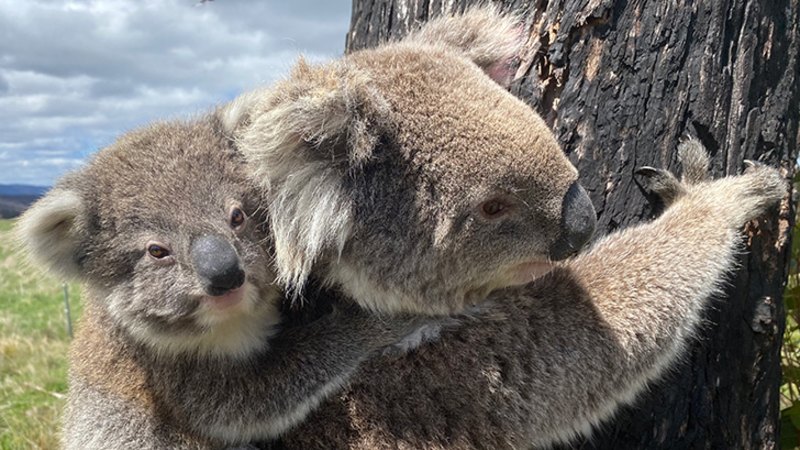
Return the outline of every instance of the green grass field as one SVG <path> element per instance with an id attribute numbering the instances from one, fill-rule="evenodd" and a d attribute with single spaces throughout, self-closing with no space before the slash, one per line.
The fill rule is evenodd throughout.
<path id="1" fill-rule="evenodd" d="M 41 273 L 26 265 L 15 251 L 11 235 L 12 221 L 0 219 L 0 449 L 49 449 L 58 447 L 58 424 L 66 390 L 66 357 L 69 340 L 66 329 L 62 283 Z M 73 319 L 79 314 L 80 308 L 78 287 L 73 284 L 69 288 Z"/>

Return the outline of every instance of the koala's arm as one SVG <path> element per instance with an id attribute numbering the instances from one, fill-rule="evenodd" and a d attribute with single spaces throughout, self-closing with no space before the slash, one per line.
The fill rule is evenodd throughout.
<path id="1" fill-rule="evenodd" d="M 172 449 L 181 450 L 211 450 L 223 448 L 225 444 L 182 431 L 178 427 L 165 426 L 158 414 L 147 407 L 109 393 L 109 391 L 81 380 L 73 378 L 70 382 L 69 396 L 63 419 L 64 423 L 61 439 L 64 450 L 125 449 L 150 450 Z"/>
<path id="2" fill-rule="evenodd" d="M 735 264 L 743 224 L 762 213 L 784 195 L 786 183 L 777 170 L 758 167 L 744 175 L 672 189 L 672 204 L 658 220 L 610 235 L 587 252 L 531 285 L 499 292 L 491 297 L 492 305 L 457 329 L 444 331 L 439 341 L 401 358 L 371 360 L 355 378 L 356 382 L 341 396 L 327 402 L 300 427 L 284 438 L 287 448 L 522 448 L 548 445 L 590 432 L 593 426 L 612 415 L 619 405 L 630 402 L 645 386 L 678 359 L 700 323 L 701 313 L 712 293 L 719 288 Z"/>
<path id="3" fill-rule="evenodd" d="M 384 318 L 368 313 L 355 306 L 349 306 L 310 322 L 285 327 L 272 338 L 267 349 L 258 355 L 237 360 L 184 361 L 175 374 L 169 366 L 162 374 L 155 373 L 155 378 L 166 380 L 157 388 L 166 405 L 171 405 L 179 419 L 201 434 L 230 443 L 239 443 L 276 437 L 304 419 L 308 413 L 329 395 L 343 386 L 361 362 L 379 350 L 398 341 L 421 325 L 425 319 L 396 317 Z"/>
<path id="4" fill-rule="evenodd" d="M 182 450 L 209 450 L 222 447 L 222 443 L 203 438 L 171 423 L 162 402 L 155 396 L 152 388 L 153 379 L 133 348 L 113 331 L 90 299 L 84 312 L 74 340 L 71 344 L 69 386 L 61 436 L 62 445 L 66 450 L 135 449 L 153 450 L 167 448 Z"/>
<path id="5" fill-rule="evenodd" d="M 110 318 L 90 303 L 72 346 L 69 393 L 64 418 L 63 442 L 66 449 L 134 448 L 139 449 L 216 449 L 274 437 L 299 421 L 330 393 L 343 385 L 359 363 L 377 350 L 394 343 L 415 329 L 423 320 L 399 317 L 383 319 L 354 307 L 341 308 L 314 321 L 287 326 L 275 335 L 261 353 L 238 358 L 192 355 L 154 355 L 150 349 L 132 343 L 123 332 L 110 326 Z"/>

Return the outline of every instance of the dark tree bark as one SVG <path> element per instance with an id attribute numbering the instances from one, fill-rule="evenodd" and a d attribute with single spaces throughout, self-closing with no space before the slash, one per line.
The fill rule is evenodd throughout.
<path id="1" fill-rule="evenodd" d="M 796 0 L 706 0 L 701 2 L 601 0 L 500 1 L 505 9 L 522 13 L 529 38 L 512 91 L 546 118 L 577 168 L 599 214 L 599 235 L 643 220 L 654 213 L 633 179 L 633 169 L 643 165 L 675 168 L 677 140 L 687 132 L 698 137 L 713 155 L 713 173 L 718 176 L 739 172 L 744 159 L 762 159 L 792 174 L 796 155 L 800 102 L 798 50 L 800 43 L 800 2 Z M 579 448 L 613 449 L 632 448 L 699 448 L 718 449 L 777 448 L 778 444 L 780 365 L 779 353 L 784 325 L 782 295 L 787 269 L 792 207 L 786 199 L 778 212 L 748 228 L 751 252 L 741 258 L 741 268 L 708 316 L 709 323 L 684 363 L 594 436 L 591 442 L 578 443 Z M 462 10 L 474 0 L 354 0 L 351 30 L 347 37 L 347 51 L 373 46 L 389 38 L 400 37 L 424 21 L 445 11 Z"/>

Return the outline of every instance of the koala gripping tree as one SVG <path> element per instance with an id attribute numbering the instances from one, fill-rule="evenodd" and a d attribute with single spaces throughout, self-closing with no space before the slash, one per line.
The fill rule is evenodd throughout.
<path id="1" fill-rule="evenodd" d="M 598 235 L 641 221 L 654 213 L 634 181 L 633 172 L 639 166 L 673 167 L 678 164 L 675 150 L 682 135 L 695 135 L 711 153 L 714 176 L 739 172 L 744 159 L 762 159 L 792 175 L 797 150 L 800 109 L 800 2 L 796 0 L 731 0 L 690 3 L 562 0 L 510 1 L 497 2 L 523 19 L 527 50 L 522 54 L 511 91 L 534 107 L 550 125 L 578 170 L 598 213 Z M 749 252 L 740 258 L 741 268 L 708 316 L 709 322 L 686 361 L 586 442 L 577 445 L 584 449 L 654 448 L 776 448 L 778 444 L 780 349 L 784 320 L 782 292 L 786 274 L 793 209 L 787 198 L 777 215 L 747 226 Z M 373 46 L 388 39 L 401 37 L 428 19 L 443 13 L 460 12 L 476 0 L 354 0 L 351 29 L 347 37 L 347 51 Z"/>

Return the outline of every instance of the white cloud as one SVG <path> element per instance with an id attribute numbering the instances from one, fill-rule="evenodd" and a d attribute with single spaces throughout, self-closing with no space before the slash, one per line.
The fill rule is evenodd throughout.
<path id="1" fill-rule="evenodd" d="M 112 142 L 114 137 L 131 128 L 160 119 L 189 115 L 208 109 L 245 90 L 273 81 L 287 72 L 300 52 L 315 61 L 341 54 L 350 14 L 350 0 L 323 1 L 271 1 L 217 0 L 198 7 L 196 0 L 116 0 L 57 2 L 42 0 L 0 1 L 0 183 L 50 184 L 60 174 L 79 165 L 90 153 Z"/>

